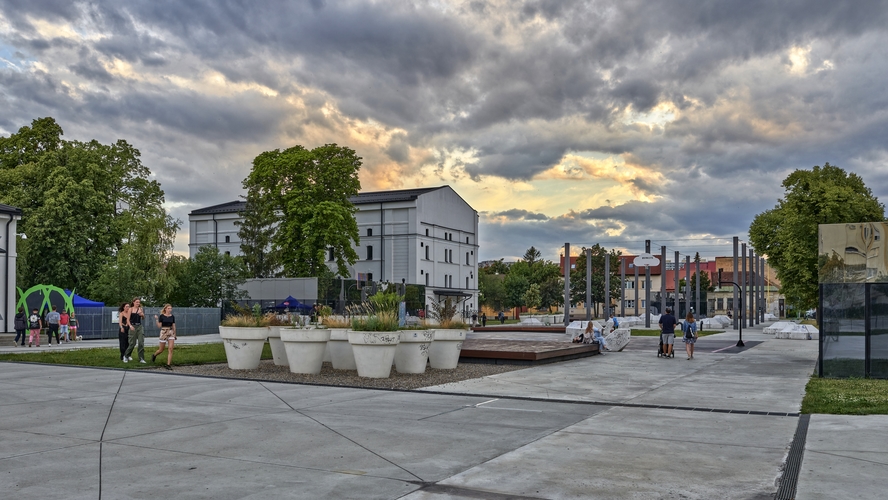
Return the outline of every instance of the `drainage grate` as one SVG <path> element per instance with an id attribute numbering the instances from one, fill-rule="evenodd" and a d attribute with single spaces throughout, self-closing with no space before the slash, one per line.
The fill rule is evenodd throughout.
<path id="1" fill-rule="evenodd" d="M 775 496 L 775 500 L 794 500 L 796 493 L 798 479 L 802 463 L 810 418 L 810 414 L 802 414 L 799 418 L 797 429 L 789 450 L 779 488 Z"/>

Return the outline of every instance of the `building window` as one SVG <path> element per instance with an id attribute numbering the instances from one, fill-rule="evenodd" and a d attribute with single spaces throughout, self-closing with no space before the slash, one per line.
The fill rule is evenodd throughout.
<path id="1" fill-rule="evenodd" d="M 466 252 L 466 265 L 470 265 L 470 259 L 469 254 L 470 253 Z"/>
<path id="2" fill-rule="evenodd" d="M 426 286 L 428 286 L 430 282 L 430 276 L 429 274 L 425 274 L 425 282 Z"/>
<path id="3" fill-rule="evenodd" d="M 328 250 L 328 261 L 330 262 L 334 261 L 334 251 L 333 247 L 329 247 Z"/>
<path id="4" fill-rule="evenodd" d="M 466 237 L 466 244 L 469 244 L 470 243 L 469 239 L 470 241 L 469 237 Z"/>
<path id="5" fill-rule="evenodd" d="M 226 235 L 228 236 L 225 236 L 225 243 L 230 243 L 230 236 Z"/>
<path id="6" fill-rule="evenodd" d="M 226 256 L 230 256 L 230 254 L 231 256 L 230 251 L 226 251 L 225 254 Z"/>
<path id="7" fill-rule="evenodd" d="M 373 260 L 373 247 L 371 246 L 367 246 L 367 260 Z"/>
<path id="8" fill-rule="evenodd" d="M 724 305 L 724 299 L 722 298 L 717 298 L 717 305 L 716 310 L 722 310 Z"/>
<path id="9" fill-rule="evenodd" d="M 370 237 L 372 236 L 372 228 L 367 228 L 367 236 Z"/>
<path id="10" fill-rule="evenodd" d="M 634 281 L 625 281 L 624 284 L 624 289 L 633 289 L 635 288 L 635 284 Z"/>
<path id="11" fill-rule="evenodd" d="M 424 270 L 422 270 L 420 272 L 422 276 L 424 274 Z"/>
<path id="12" fill-rule="evenodd" d="M 368 282 L 372 282 L 373 281 L 373 277 L 372 273 L 367 273 L 367 278 Z"/>
<path id="13" fill-rule="evenodd" d="M 726 299 L 727 305 L 726 309 L 728 310 L 732 310 L 734 309 L 733 304 L 733 299 L 732 297 Z"/>
<path id="14" fill-rule="evenodd" d="M 634 308 L 635 304 L 634 300 L 625 300 L 624 303 L 626 308 Z"/>
<path id="15" fill-rule="evenodd" d="M 469 277 L 466 277 L 466 287 L 464 288 L 469 289 L 469 285 L 470 285 L 469 281 Z"/>
<path id="16" fill-rule="evenodd" d="M 425 249 L 425 259 L 428 260 L 430 259 L 430 247 L 426 246 Z"/>
<path id="17" fill-rule="evenodd" d="M 427 236 L 428 238 L 429 234 L 429 230 L 427 227 L 425 230 L 425 236 Z"/>

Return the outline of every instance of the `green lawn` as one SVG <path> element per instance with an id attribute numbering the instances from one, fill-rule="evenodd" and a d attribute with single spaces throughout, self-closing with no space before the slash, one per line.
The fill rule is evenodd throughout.
<path id="1" fill-rule="evenodd" d="M 656 329 L 631 329 L 631 336 L 653 336 L 655 337 L 660 335 L 660 330 Z M 706 330 L 704 331 L 698 331 L 698 335 L 702 337 L 719 333 L 723 333 L 725 330 Z M 681 337 L 682 333 L 680 331 L 677 333 L 677 337 Z"/>
<path id="2" fill-rule="evenodd" d="M 150 362 L 150 355 L 157 349 L 155 345 L 150 346 L 146 345 L 145 353 L 148 364 L 141 364 L 137 360 L 124 364 L 119 357 L 119 348 L 101 348 L 66 350 L 52 350 L 53 348 L 42 347 L 36 351 L 32 347 L 31 352 L 8 354 L 0 354 L 0 361 L 22 361 L 42 363 L 85 366 L 141 369 L 160 366 L 166 362 L 166 352 L 162 353 L 154 366 Z M 173 365 L 191 365 L 217 363 L 223 363 L 227 361 L 222 343 L 214 344 L 177 345 L 174 350 Z M 262 359 L 272 359 L 270 346 L 266 343 L 262 355 Z"/>
<path id="3" fill-rule="evenodd" d="M 808 413 L 858 415 L 875 414 L 888 414 L 888 380 L 880 379 L 864 379 L 858 378 L 836 379 L 819 378 L 815 376 L 810 379 L 806 387 L 806 393 L 802 403 L 801 413 Z"/>

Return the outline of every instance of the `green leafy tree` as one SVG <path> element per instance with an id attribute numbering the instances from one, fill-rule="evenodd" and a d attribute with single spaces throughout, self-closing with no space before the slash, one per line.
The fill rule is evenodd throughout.
<path id="1" fill-rule="evenodd" d="M 238 288 L 244 283 L 248 273 L 246 267 L 240 258 L 220 253 L 217 248 L 210 246 L 202 246 L 189 264 L 188 281 L 185 288 L 189 290 L 188 305 L 195 307 L 216 307 L 222 304 L 243 298 L 247 294 Z"/>
<path id="2" fill-rule="evenodd" d="M 507 300 L 504 283 L 505 275 L 479 273 L 479 285 L 480 303 L 493 309 L 498 311 L 504 309 Z"/>
<path id="3" fill-rule="evenodd" d="M 523 299 L 524 305 L 531 309 L 539 309 L 542 299 L 539 285 L 534 283 L 530 284 L 524 294 Z"/>
<path id="4" fill-rule="evenodd" d="M 554 276 L 543 282 L 540 286 L 540 307 L 545 308 L 550 311 L 552 307 L 562 306 L 564 303 L 564 285 L 563 278 L 556 276 Z"/>
<path id="5" fill-rule="evenodd" d="M 126 283 L 133 296 L 164 293 L 164 264 L 171 254 L 172 245 L 179 222 L 169 217 L 163 208 L 164 194 L 158 182 L 150 179 L 152 173 L 140 162 L 140 152 L 124 140 L 109 144 L 61 140 L 62 128 L 51 118 L 40 118 L 8 137 L 0 137 L 0 202 L 22 208 L 24 214 L 19 229 L 29 238 L 20 250 L 18 284 L 25 287 L 35 283 L 49 283 L 66 288 L 89 290 L 104 280 L 103 290 L 110 292 L 111 282 Z M 130 294 L 121 292 L 92 298 L 103 300 Z M 120 264 L 130 268 L 116 269 Z"/>
<path id="6" fill-rule="evenodd" d="M 884 207 L 856 174 L 847 172 L 826 162 L 822 167 L 816 166 L 811 170 L 796 170 L 781 183 L 785 190 L 784 197 L 778 201 L 777 206 L 756 216 L 749 229 L 750 240 L 759 254 L 767 255 L 769 264 L 776 270 L 777 277 L 782 283 L 782 292 L 790 303 L 801 309 L 816 308 L 818 295 L 818 224 L 853 223 L 879 221 L 884 220 Z"/>
<path id="7" fill-rule="evenodd" d="M 326 268 L 326 252 L 331 248 L 339 275 L 348 276 L 348 265 L 357 261 L 358 257 L 353 247 L 359 240 L 358 227 L 354 216 L 356 209 L 348 199 L 358 194 L 360 183 L 358 175 L 362 160 L 350 148 L 329 144 L 310 150 L 298 145 L 288 149 L 264 152 L 254 159 L 252 171 L 242 184 L 247 191 L 247 211 L 254 211 L 258 219 L 241 228 L 241 237 L 245 244 L 244 252 L 254 274 L 257 269 L 267 272 L 267 264 L 257 265 L 270 242 L 271 254 L 279 264 L 285 276 L 294 277 L 320 276 Z"/>
<path id="8" fill-rule="evenodd" d="M 505 306 L 511 308 L 524 306 L 524 295 L 530 284 L 527 278 L 522 274 L 510 272 L 503 280 L 503 284 L 505 291 Z"/>
<path id="9" fill-rule="evenodd" d="M 479 270 L 479 274 L 501 275 L 505 275 L 509 273 L 510 266 L 504 263 L 503 258 L 498 260 L 494 261 L 489 265 L 480 267 Z"/>

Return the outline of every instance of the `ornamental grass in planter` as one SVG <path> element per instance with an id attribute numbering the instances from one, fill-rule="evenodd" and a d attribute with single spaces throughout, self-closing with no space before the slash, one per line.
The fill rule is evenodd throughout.
<path id="1" fill-rule="evenodd" d="M 219 329 L 225 350 L 229 368 L 237 370 L 255 369 L 259 366 L 262 350 L 269 333 L 268 318 L 261 314 L 261 310 L 258 304 L 253 308 L 252 314 L 244 313 L 227 316 L 221 323 Z"/>
<path id="2" fill-rule="evenodd" d="M 352 312 L 359 313 L 352 320 L 352 330 L 348 332 L 348 338 L 354 354 L 356 367 L 359 376 L 370 378 L 389 378 L 397 346 L 400 341 L 400 336 L 398 331 L 398 306 L 401 298 L 395 293 L 378 293 L 368 298 L 368 302 L 352 308 Z"/>
<path id="3" fill-rule="evenodd" d="M 461 321 L 453 319 L 457 311 L 457 305 L 450 296 L 441 301 L 434 301 L 431 305 L 429 315 L 432 320 L 438 323 L 439 327 L 435 329 L 434 341 L 429 348 L 429 359 L 431 367 L 435 369 L 453 369 L 457 367 L 462 346 L 468 332 L 468 325 Z"/>

